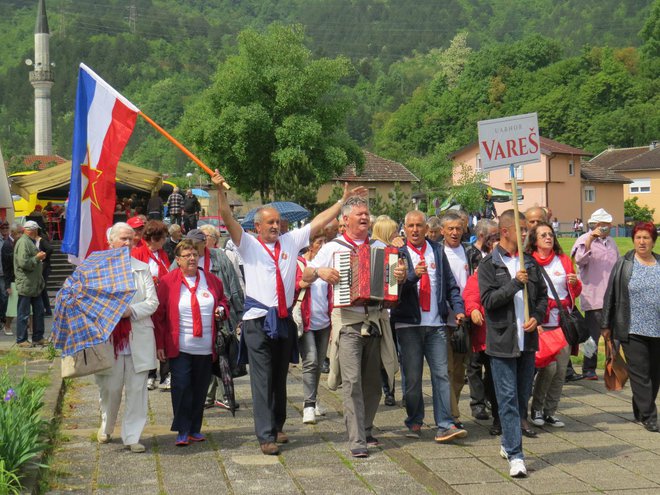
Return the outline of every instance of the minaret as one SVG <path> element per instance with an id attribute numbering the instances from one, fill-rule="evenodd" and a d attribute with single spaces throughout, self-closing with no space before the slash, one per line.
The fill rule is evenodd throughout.
<path id="1" fill-rule="evenodd" d="M 45 0 L 39 0 L 35 31 L 35 53 L 34 70 L 29 73 L 29 80 L 35 90 L 35 155 L 52 155 L 51 93 L 51 89 L 54 83 L 54 76 L 49 57 L 49 29 L 45 4 Z"/>

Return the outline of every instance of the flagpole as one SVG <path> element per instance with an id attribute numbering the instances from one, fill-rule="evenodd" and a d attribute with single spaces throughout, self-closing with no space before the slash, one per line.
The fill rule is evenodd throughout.
<path id="1" fill-rule="evenodd" d="M 184 153 L 210 176 L 214 176 L 214 171 L 212 170 L 197 157 L 175 138 L 166 131 L 150 118 L 140 111 L 139 115 Z M 230 186 L 226 182 L 222 182 L 225 189 L 229 190 Z"/>
<path id="2" fill-rule="evenodd" d="M 518 165 L 510 165 L 510 172 L 512 185 L 514 217 L 517 242 L 520 267 L 520 271 L 526 272 L 524 260 L 523 246 L 520 223 L 519 212 L 516 174 Z M 525 322 L 529 320 L 528 291 L 527 284 L 524 284 L 523 291 L 524 313 Z"/>

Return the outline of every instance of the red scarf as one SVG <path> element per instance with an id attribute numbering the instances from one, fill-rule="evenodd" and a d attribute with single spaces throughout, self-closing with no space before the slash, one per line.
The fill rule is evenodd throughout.
<path id="1" fill-rule="evenodd" d="M 113 345 L 115 358 L 117 358 L 120 351 L 127 347 L 129 343 L 130 334 L 132 329 L 130 317 L 126 318 L 121 318 L 111 333 L 111 337 Z"/>
<path id="2" fill-rule="evenodd" d="M 431 287 L 429 273 L 424 273 L 420 279 L 419 298 L 421 310 L 425 312 L 430 312 L 431 292 Z M 425 263 L 425 253 L 427 244 L 425 239 L 421 251 L 408 241 L 407 246 L 420 257 L 421 261 Z"/>
<path id="3" fill-rule="evenodd" d="M 199 270 L 196 273 L 195 285 L 191 288 L 188 283 L 184 274 L 180 270 L 181 281 L 189 291 L 191 295 L 191 308 L 193 320 L 193 337 L 202 338 L 202 329 L 203 329 L 200 305 L 196 293 L 198 286 L 199 288 L 200 276 Z"/>
<path id="4" fill-rule="evenodd" d="M 278 303 L 278 318 L 287 318 L 288 312 L 286 301 L 286 295 L 283 280 L 278 261 L 280 257 L 281 250 L 280 241 L 275 241 L 274 253 L 268 248 L 259 236 L 258 240 L 273 260 L 275 265 L 276 275 L 276 288 Z"/>
<path id="5" fill-rule="evenodd" d="M 353 239 L 346 235 L 346 233 L 342 233 L 343 237 L 347 243 L 348 243 L 354 248 L 358 248 L 358 244 L 355 243 Z M 365 241 L 366 244 L 369 244 L 369 238 L 367 237 Z"/>
<path id="6" fill-rule="evenodd" d="M 535 251 L 531 254 L 540 266 L 547 266 L 553 261 L 555 257 L 555 253 L 553 249 L 550 254 L 547 258 L 542 258 L 539 252 Z"/>

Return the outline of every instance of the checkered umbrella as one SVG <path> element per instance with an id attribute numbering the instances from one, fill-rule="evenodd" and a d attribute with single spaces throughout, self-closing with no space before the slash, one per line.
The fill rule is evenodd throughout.
<path id="1" fill-rule="evenodd" d="M 129 249 L 126 247 L 92 253 L 65 282 L 57 294 L 54 311 L 52 337 L 55 348 L 62 350 L 62 355 L 66 356 L 107 340 L 129 304 L 135 292 L 135 285 L 132 274 Z"/>
<path id="2" fill-rule="evenodd" d="M 310 215 L 310 211 L 294 202 L 283 201 L 281 202 L 273 202 L 266 205 L 275 209 L 279 212 L 281 218 L 290 222 L 294 222 L 308 218 Z M 254 215 L 259 208 L 255 208 L 250 210 L 241 224 L 244 229 L 254 229 Z"/>

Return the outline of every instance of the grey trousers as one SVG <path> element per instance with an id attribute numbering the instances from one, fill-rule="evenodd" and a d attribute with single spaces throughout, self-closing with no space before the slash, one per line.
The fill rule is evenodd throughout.
<path id="1" fill-rule="evenodd" d="M 338 354 L 344 400 L 344 418 L 348 435 L 349 449 L 367 449 L 366 437 L 371 435 L 374 420 L 379 404 L 381 396 L 381 380 L 380 337 L 362 337 L 360 333 L 361 323 L 353 326 L 343 327 L 340 331 L 338 346 Z"/>
<path id="2" fill-rule="evenodd" d="M 302 360 L 303 393 L 304 403 L 304 407 L 316 407 L 318 387 L 321 373 L 321 366 L 327 351 L 330 333 L 330 327 L 318 330 L 312 330 L 305 332 L 299 340 L 299 347 Z"/>
<path id="3" fill-rule="evenodd" d="M 566 374 L 567 364 L 570 359 L 571 346 L 566 345 L 557 356 L 556 360 L 544 368 L 539 369 L 536 376 L 533 388 L 531 409 L 540 411 L 545 415 L 551 416 L 556 413 L 561 396 Z M 563 331 L 559 328 L 551 331 Z"/>

